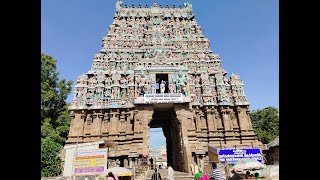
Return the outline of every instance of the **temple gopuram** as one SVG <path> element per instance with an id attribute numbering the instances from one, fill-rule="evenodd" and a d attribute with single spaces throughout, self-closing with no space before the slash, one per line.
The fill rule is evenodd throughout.
<path id="1" fill-rule="evenodd" d="M 107 35 L 102 38 L 102 47 L 99 53 L 94 55 L 91 69 L 85 74 L 80 75 L 74 87 L 74 95 L 72 104 L 69 108 L 71 119 L 70 130 L 66 144 L 93 142 L 102 140 L 114 144 L 116 148 L 109 148 L 109 158 L 119 161 L 121 165 L 128 166 L 140 158 L 148 157 L 149 151 L 149 128 L 162 128 L 167 144 L 167 158 L 175 170 L 189 172 L 191 163 L 200 163 L 208 159 L 208 145 L 217 148 L 236 148 L 249 147 L 262 148 L 266 147 L 257 138 L 254 132 L 249 114 L 249 103 L 244 93 L 244 84 L 238 75 L 232 74 L 227 78 L 227 71 L 223 69 L 219 55 L 212 52 L 209 40 L 203 35 L 201 27 L 197 24 L 191 4 L 185 3 L 179 7 L 162 6 L 154 3 L 149 7 L 123 5 L 122 1 L 117 1 L 113 23 L 108 28 Z"/>

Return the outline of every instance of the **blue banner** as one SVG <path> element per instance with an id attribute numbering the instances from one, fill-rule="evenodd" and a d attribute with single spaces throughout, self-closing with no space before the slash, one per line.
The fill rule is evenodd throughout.
<path id="1" fill-rule="evenodd" d="M 229 164 L 234 164 L 241 159 L 246 158 L 255 159 L 262 163 L 263 163 L 263 157 L 260 148 L 242 148 L 240 149 L 220 149 L 218 155 L 220 163 L 223 164 L 224 164 L 226 160 L 228 163 Z"/>

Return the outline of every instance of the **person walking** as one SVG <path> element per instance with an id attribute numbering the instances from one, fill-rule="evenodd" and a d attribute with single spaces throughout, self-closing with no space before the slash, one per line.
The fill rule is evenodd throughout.
<path id="1" fill-rule="evenodd" d="M 161 176 L 156 167 L 153 175 L 152 174 L 151 180 L 161 180 Z"/>
<path id="2" fill-rule="evenodd" d="M 217 165 L 214 161 L 212 164 L 213 169 L 211 177 L 211 179 L 218 180 L 224 180 L 224 179 L 221 172 L 217 167 Z"/>
<path id="3" fill-rule="evenodd" d="M 119 178 L 111 172 L 110 173 L 109 171 L 107 180 L 119 180 Z"/>
<path id="4" fill-rule="evenodd" d="M 168 163 L 167 165 L 168 169 L 167 176 L 167 180 L 174 180 L 174 171 L 170 164 Z"/>
<path id="5" fill-rule="evenodd" d="M 149 161 L 150 161 L 151 169 L 154 169 L 153 164 L 153 158 L 151 157 Z"/>

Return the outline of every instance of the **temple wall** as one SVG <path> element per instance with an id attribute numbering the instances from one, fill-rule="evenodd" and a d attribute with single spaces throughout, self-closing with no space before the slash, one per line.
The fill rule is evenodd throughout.
<path id="1" fill-rule="evenodd" d="M 194 162 L 194 158 L 198 163 L 202 163 L 207 156 L 208 145 L 218 148 L 264 147 L 262 143 L 258 141 L 253 132 L 247 112 L 247 107 L 196 107 L 189 110 L 187 104 L 184 105 L 175 105 L 174 108 L 175 115 L 171 117 L 172 120 L 170 126 L 173 133 L 170 141 L 173 154 L 173 165 L 180 168 L 179 170 L 187 172 L 191 170 L 189 166 Z M 71 124 L 68 139 L 66 143 L 71 144 L 71 143 L 92 142 L 100 140 L 104 140 L 108 142 L 113 142 L 118 147 L 110 149 L 110 157 L 131 156 L 146 156 L 149 152 L 149 124 L 152 119 L 154 111 L 152 104 L 148 106 L 140 106 L 130 109 L 91 110 L 85 111 L 73 111 L 71 114 Z"/>

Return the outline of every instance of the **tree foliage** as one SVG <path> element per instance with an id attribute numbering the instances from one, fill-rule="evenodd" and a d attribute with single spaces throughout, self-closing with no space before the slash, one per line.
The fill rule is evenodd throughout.
<path id="1" fill-rule="evenodd" d="M 266 144 L 273 140 L 273 139 L 279 135 L 279 112 L 277 108 L 273 107 L 268 107 L 261 110 L 260 109 L 252 111 L 250 114 L 250 119 L 251 117 L 253 127 L 258 138 L 261 142 Z"/>
<path id="2" fill-rule="evenodd" d="M 56 176 L 61 174 L 61 161 L 58 155 L 59 151 L 63 148 L 69 130 L 70 120 L 68 109 L 67 110 L 68 105 L 65 101 L 72 88 L 72 81 L 67 81 L 63 79 L 59 81 L 58 74 L 56 67 L 56 60 L 51 56 L 45 54 L 41 54 L 41 176 L 44 177 L 52 176 Z"/>
<path id="3" fill-rule="evenodd" d="M 41 141 L 41 176 L 44 177 L 56 176 L 60 174 L 61 174 L 61 161 L 57 154 L 62 147 L 62 145 L 54 141 L 53 139 L 49 138 L 42 138 Z"/>
<path id="4" fill-rule="evenodd" d="M 72 88 L 72 81 L 67 81 L 63 79 L 59 81 L 58 77 L 59 73 L 56 70 L 56 60 L 52 56 L 41 54 L 41 119 L 49 118 L 51 119 L 51 123 L 55 128 L 56 124 L 56 121 L 61 112 L 64 112 L 66 103 L 65 101 Z"/>

